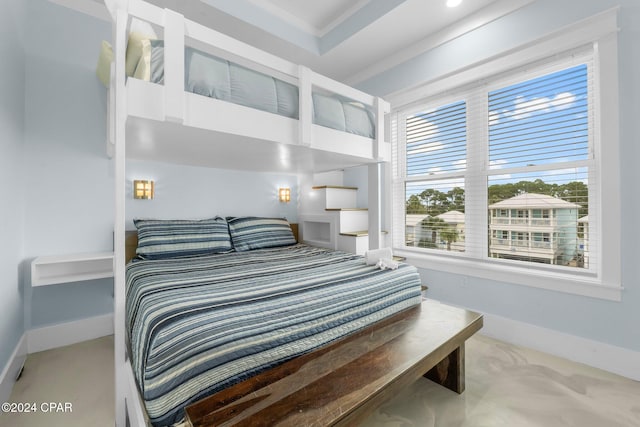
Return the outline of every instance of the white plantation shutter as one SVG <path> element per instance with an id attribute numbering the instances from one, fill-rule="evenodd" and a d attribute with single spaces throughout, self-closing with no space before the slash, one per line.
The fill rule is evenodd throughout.
<path id="1" fill-rule="evenodd" d="M 492 83 L 487 94 L 488 116 L 488 166 L 487 199 L 489 214 L 487 253 L 490 258 L 520 262 L 556 265 L 587 271 L 595 269 L 596 252 L 589 251 L 597 237 L 594 226 L 589 234 L 589 213 L 595 210 L 595 200 L 590 200 L 589 186 L 593 187 L 597 178 L 593 170 L 593 109 L 592 60 L 580 57 L 532 70 L 505 85 L 501 82 Z M 591 219 L 597 218 L 597 213 L 592 212 Z"/>
<path id="2" fill-rule="evenodd" d="M 621 299 L 621 231 L 620 226 L 621 204 L 619 166 L 619 121 L 617 37 L 617 11 L 613 9 L 540 40 L 397 93 L 390 99 L 394 108 L 392 196 L 393 200 L 393 241 L 395 250 L 418 267 L 460 275 L 463 284 L 469 276 L 613 300 Z M 441 232 L 451 237 L 451 228 L 442 230 L 432 217 L 445 218 L 457 227 L 459 242 L 444 239 Z"/>
<path id="3" fill-rule="evenodd" d="M 442 106 L 430 111 L 422 111 L 406 118 L 406 138 L 407 176 L 434 174 L 459 170 L 464 170 L 466 159 L 466 104 L 463 100 Z"/>
<path id="4" fill-rule="evenodd" d="M 589 155 L 589 102 L 588 67 L 586 63 L 491 91 L 488 95 L 489 121 L 489 163 L 491 169 L 528 166 L 555 163 L 564 163 L 577 160 L 587 160 Z"/>
<path id="5" fill-rule="evenodd" d="M 465 251 L 465 213 L 464 196 L 467 149 L 467 113 L 466 100 L 461 99 L 420 110 L 403 117 L 405 143 L 406 181 L 404 187 L 406 205 L 405 214 L 404 245 L 415 247 L 461 253 Z"/>
<path id="6" fill-rule="evenodd" d="M 591 273 L 596 267 L 597 242 L 595 185 L 597 177 L 594 167 L 592 55 L 581 53 L 482 81 L 431 99 L 423 105 L 398 113 L 395 122 L 398 129 L 394 136 L 398 139 L 395 151 L 394 193 L 402 192 L 403 222 L 394 227 L 394 245 L 437 254 L 478 259 L 488 262 Z"/>

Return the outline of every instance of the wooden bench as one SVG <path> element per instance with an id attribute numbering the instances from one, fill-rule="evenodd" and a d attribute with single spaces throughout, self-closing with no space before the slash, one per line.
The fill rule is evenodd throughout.
<path id="1" fill-rule="evenodd" d="M 206 398 L 185 408 L 187 420 L 192 427 L 215 426 L 352 426 L 364 421 L 376 408 L 423 375 L 459 393 L 463 393 L 465 386 L 464 377 L 465 341 L 482 327 L 483 317 L 477 313 L 426 300 L 418 307 L 403 312 L 338 342 L 297 358 Z"/>

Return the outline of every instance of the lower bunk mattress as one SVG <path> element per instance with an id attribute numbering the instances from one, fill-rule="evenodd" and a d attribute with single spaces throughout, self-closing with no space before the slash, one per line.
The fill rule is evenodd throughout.
<path id="1" fill-rule="evenodd" d="M 297 356 L 307 353 L 421 302 L 420 277 L 414 267 L 402 263 L 397 270 L 381 270 L 365 263 L 364 258 L 353 254 L 301 245 L 283 247 L 188 258 L 157 260 L 137 260 L 128 264 L 126 318 L 130 344 L 131 363 L 148 414 L 154 426 L 170 425 L 184 418 L 184 407 L 207 396 Z"/>

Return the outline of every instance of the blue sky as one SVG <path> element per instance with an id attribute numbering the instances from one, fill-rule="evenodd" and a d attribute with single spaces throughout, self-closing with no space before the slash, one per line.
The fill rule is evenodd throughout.
<path id="1" fill-rule="evenodd" d="M 549 183 L 562 183 L 579 180 L 586 181 L 586 168 L 563 169 L 563 162 L 568 162 L 587 159 L 589 155 L 588 78 L 587 64 L 583 64 L 494 90 L 484 95 L 488 98 L 489 169 L 493 171 L 505 170 L 505 173 L 491 178 L 491 183 L 501 183 L 540 178 Z M 407 118 L 407 176 L 426 174 L 435 176 L 445 172 L 465 171 L 466 163 L 466 124 L 467 104 L 463 99 Z M 442 180 L 407 184 L 407 196 L 421 192 L 425 188 L 435 188 L 441 191 L 447 191 L 454 186 L 461 186 L 461 181 Z M 528 173 L 509 174 L 508 169 L 558 164 L 558 169 Z"/>
<path id="2" fill-rule="evenodd" d="M 546 75 L 501 89 L 489 93 L 489 138 L 490 142 L 489 163 L 491 169 L 555 163 L 587 159 L 589 145 L 588 130 L 587 65 L 580 65 L 565 70 Z"/>

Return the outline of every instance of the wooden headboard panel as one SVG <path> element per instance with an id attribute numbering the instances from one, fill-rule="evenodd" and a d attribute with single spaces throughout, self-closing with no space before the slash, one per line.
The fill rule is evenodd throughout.
<path id="1" fill-rule="evenodd" d="M 300 242 L 299 237 L 298 224 L 296 223 L 291 223 L 290 226 L 294 236 L 296 242 Z"/>
<path id="2" fill-rule="evenodd" d="M 127 263 L 136 256 L 137 242 L 138 244 L 137 230 L 125 230 L 125 263 Z"/>
<path id="3" fill-rule="evenodd" d="M 126 230 L 125 233 L 125 263 L 127 263 L 136 256 L 136 252 L 138 240 L 137 235 L 137 230 Z M 296 242 L 299 242 L 299 238 L 298 223 L 291 223 L 290 226 L 295 238 Z"/>

